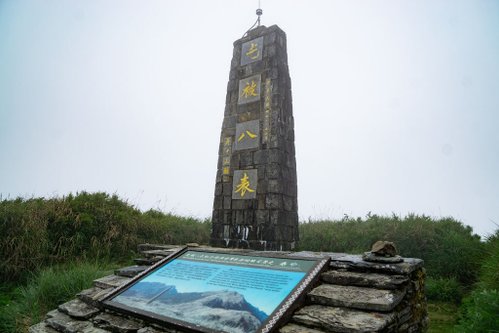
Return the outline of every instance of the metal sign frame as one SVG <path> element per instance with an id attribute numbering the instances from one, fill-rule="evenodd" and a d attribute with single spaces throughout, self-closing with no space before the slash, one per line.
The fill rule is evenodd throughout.
<path id="1" fill-rule="evenodd" d="M 277 299 L 278 304 L 252 333 L 268 333 L 279 327 L 295 308 L 299 306 L 302 299 L 317 280 L 321 271 L 330 261 L 330 257 L 318 258 L 310 258 L 296 257 L 287 255 L 254 253 L 250 252 L 243 253 L 232 251 L 210 251 L 210 249 L 198 249 L 184 247 L 158 262 L 145 271 L 135 277 L 129 282 L 113 291 L 102 300 L 101 304 L 106 308 L 129 315 L 189 332 L 213 333 L 218 332 L 232 333 L 240 331 L 234 330 L 223 330 L 207 327 L 193 321 L 184 320 L 134 307 L 119 301 L 120 297 L 131 301 L 130 296 L 123 295 L 127 290 L 131 294 L 136 294 L 140 288 L 131 289 L 146 278 L 155 278 L 165 276 L 163 271 L 170 269 L 170 274 L 174 273 L 174 268 L 181 264 L 190 262 L 194 265 L 204 265 L 208 267 L 212 266 L 221 271 L 229 266 L 233 266 L 232 271 L 243 270 L 256 273 L 266 271 L 283 275 L 290 274 L 296 278 L 295 282 L 289 282 L 289 292 L 281 299 Z M 304 267 L 299 271 L 291 267 L 282 268 L 290 263 Z M 164 291 L 149 300 L 147 304 L 164 294 Z M 272 266 L 265 267 L 266 263 L 272 263 Z M 212 292 L 220 292 L 220 288 Z"/>

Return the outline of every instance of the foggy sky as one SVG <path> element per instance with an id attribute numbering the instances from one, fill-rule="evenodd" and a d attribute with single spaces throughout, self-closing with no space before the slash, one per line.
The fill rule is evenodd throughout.
<path id="1" fill-rule="evenodd" d="M 143 210 L 151 208 L 204 218 L 211 217 L 218 149 L 233 44 L 255 21 L 258 1 L 64 1 L 60 0 L 30 1 L 0 0 L 0 193 L 3 198 L 65 195 L 79 191 L 104 191 L 117 194 Z M 436 217 L 453 216 L 483 236 L 496 230 L 499 216 L 499 1 L 315 1 L 263 0 L 263 25 L 277 24 L 287 33 L 289 66 L 292 81 L 297 156 L 299 216 L 302 220 L 373 214 L 424 214 Z"/>

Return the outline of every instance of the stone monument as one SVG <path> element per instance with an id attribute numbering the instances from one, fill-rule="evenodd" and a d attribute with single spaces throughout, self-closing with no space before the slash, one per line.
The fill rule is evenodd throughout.
<path id="1" fill-rule="evenodd" d="M 226 103 L 220 141 L 218 165 L 212 221 L 211 245 L 219 247 L 246 248 L 261 250 L 292 250 L 298 241 L 297 184 L 294 139 L 294 123 L 292 110 L 291 85 L 287 61 L 286 34 L 276 25 L 270 27 L 260 26 L 250 31 L 242 38 L 234 42 L 234 47 L 226 98 Z"/>

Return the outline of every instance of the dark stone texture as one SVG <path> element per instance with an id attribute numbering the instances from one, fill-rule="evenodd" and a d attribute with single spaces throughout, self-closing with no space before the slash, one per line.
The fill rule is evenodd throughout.
<path id="1" fill-rule="evenodd" d="M 344 307 L 369 311 L 376 311 L 385 312 L 392 311 L 401 301 L 405 295 L 405 290 L 382 290 L 378 289 L 352 286 L 343 286 L 339 285 L 323 284 L 311 291 L 308 296 L 311 303 L 332 306 Z"/>
<path id="2" fill-rule="evenodd" d="M 124 277 L 129 277 L 131 278 L 141 273 L 149 267 L 147 266 L 139 266 L 135 265 L 133 266 L 125 267 L 117 270 L 115 271 L 115 275 L 116 275 Z"/>
<path id="3" fill-rule="evenodd" d="M 324 330 L 326 332 L 343 332 L 347 333 L 362 332 L 381 332 L 394 323 L 396 319 L 396 315 L 392 313 L 387 314 L 372 312 L 364 312 L 359 310 L 337 307 L 329 307 L 318 305 L 311 305 L 303 308 L 296 313 L 293 317 L 293 321 L 311 328 Z"/>
<path id="4" fill-rule="evenodd" d="M 86 321 L 74 320 L 69 316 L 61 312 L 54 310 L 47 314 L 48 317 L 45 322 L 49 327 L 54 329 L 60 332 L 69 333 L 104 333 L 109 332 L 103 330 L 96 327 L 90 322 Z"/>
<path id="5" fill-rule="evenodd" d="M 112 288 L 118 287 L 130 281 L 130 278 L 113 275 L 111 275 L 98 279 L 94 280 L 94 286 L 105 289 L 107 288 L 114 287 Z"/>
<path id="6" fill-rule="evenodd" d="M 82 320 L 88 319 L 99 312 L 98 308 L 91 306 L 80 300 L 75 299 L 70 301 L 63 304 L 59 305 L 58 309 L 62 312 L 70 316 L 70 317 Z"/>
<path id="7" fill-rule="evenodd" d="M 110 330 L 114 332 L 125 333 L 133 333 L 142 328 L 143 324 L 139 321 L 135 320 L 132 320 L 108 313 L 102 313 L 91 320 L 95 325 L 101 328 Z"/>
<path id="8" fill-rule="evenodd" d="M 28 333 L 57 333 L 59 332 L 55 330 L 48 326 L 45 322 L 41 322 L 29 328 Z"/>
<path id="9" fill-rule="evenodd" d="M 294 126 L 291 95 L 291 83 L 287 61 L 286 40 L 285 33 L 276 26 L 268 27 L 261 26 L 249 31 L 248 35 L 234 42 L 233 57 L 231 63 L 220 146 L 212 220 L 213 224 L 211 245 L 235 247 L 248 245 L 255 249 L 289 250 L 293 248 L 298 240 L 297 188 L 294 137 Z M 247 193 L 243 198 L 234 194 L 236 184 L 241 184 L 241 170 L 257 170 L 258 185 L 254 193 Z M 242 242 L 233 231 L 228 239 L 218 239 L 223 235 L 221 226 L 227 223 L 226 213 L 230 213 L 232 223 L 239 225 L 251 224 L 251 232 L 248 239 Z M 229 194 L 223 184 L 232 182 L 231 201 L 221 198 Z M 232 151 L 224 150 L 223 143 L 228 137 L 234 144 Z M 225 169 L 225 176 L 220 173 L 230 164 L 230 173 Z M 277 214 L 272 211 L 278 211 L 291 214 Z"/>
<path id="10" fill-rule="evenodd" d="M 384 289 L 396 289 L 407 283 L 410 279 L 408 277 L 401 275 L 393 275 L 373 273 L 366 273 L 332 270 L 322 274 L 321 279 L 328 283 L 339 285 L 345 285 L 366 287 Z"/>

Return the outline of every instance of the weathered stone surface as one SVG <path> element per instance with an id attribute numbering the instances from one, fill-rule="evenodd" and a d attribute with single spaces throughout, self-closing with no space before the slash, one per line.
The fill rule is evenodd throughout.
<path id="1" fill-rule="evenodd" d="M 376 255 L 383 256 L 393 257 L 397 255 L 397 250 L 395 245 L 393 242 L 385 241 L 378 241 L 374 243 L 372 247 L 371 252 Z"/>
<path id="2" fill-rule="evenodd" d="M 151 258 L 135 258 L 137 259 L 133 259 L 133 260 L 136 265 L 143 266 L 149 266 L 155 263 L 156 261 Z"/>
<path id="3" fill-rule="evenodd" d="M 165 257 L 169 256 L 177 251 L 177 250 L 181 248 L 174 249 L 163 249 L 147 250 L 141 251 L 142 254 L 146 256 L 146 258 L 153 258 L 158 256 L 161 257 Z"/>
<path id="4" fill-rule="evenodd" d="M 334 269 L 343 269 L 363 272 L 367 271 L 403 275 L 409 275 L 418 269 L 423 267 L 424 261 L 420 259 L 410 258 L 403 258 L 403 262 L 399 263 L 390 264 L 364 261 L 361 255 L 355 255 L 343 253 L 320 252 L 302 251 L 291 254 L 293 255 L 291 256 L 317 258 L 327 256 L 331 257 L 330 267 Z"/>
<path id="5" fill-rule="evenodd" d="M 81 321 L 73 319 L 67 315 L 55 310 L 50 312 L 47 316 L 50 317 L 46 319 L 47 325 L 52 328 L 61 332 L 68 333 L 106 333 L 107 331 L 97 328 L 90 322 L 86 321 Z"/>
<path id="6" fill-rule="evenodd" d="M 97 287 L 92 287 L 92 288 L 84 290 L 77 294 L 77 297 L 83 301 L 84 302 L 91 305 L 96 305 L 98 301 L 99 301 L 106 297 L 109 293 L 113 291 L 114 289 L 113 287 L 107 288 L 105 289 Z"/>
<path id="7" fill-rule="evenodd" d="M 105 289 L 108 288 L 112 287 L 114 288 L 119 287 L 128 282 L 132 279 L 129 278 L 120 276 L 113 275 L 109 275 L 95 280 L 93 281 L 94 285 L 94 286 Z"/>
<path id="8" fill-rule="evenodd" d="M 133 320 L 128 319 L 107 313 L 102 313 L 91 320 L 97 326 L 101 328 L 110 330 L 114 332 L 125 333 L 130 333 L 135 332 L 140 329 L 144 326 L 141 322 Z"/>
<path id="9" fill-rule="evenodd" d="M 376 254 L 372 252 L 366 252 L 362 255 L 362 259 L 366 261 L 372 262 L 387 263 L 399 263 L 405 261 L 402 257 L 398 255 L 394 256 L 381 256 Z"/>
<path id="10" fill-rule="evenodd" d="M 365 287 L 385 289 L 396 289 L 409 281 L 408 277 L 401 275 L 390 275 L 374 273 L 365 273 L 345 271 L 331 270 L 322 274 L 321 279 L 328 283 L 340 285 L 344 285 Z"/>
<path id="11" fill-rule="evenodd" d="M 133 265 L 135 266 L 130 266 L 118 269 L 115 271 L 115 275 L 116 275 L 124 277 L 133 277 L 141 273 L 150 267 L 146 266 L 142 265 L 143 266 Z"/>
<path id="12" fill-rule="evenodd" d="M 345 308 L 331 307 L 316 305 L 311 305 L 301 309 L 293 316 L 292 320 L 297 323 L 329 332 L 353 333 L 364 332 L 379 332 L 385 329 L 395 321 L 396 316 L 392 313 L 363 312 L 363 311 Z"/>
<path id="13" fill-rule="evenodd" d="M 88 319 L 99 312 L 99 309 L 89 305 L 82 301 L 77 299 L 75 299 L 58 306 L 58 310 L 68 315 L 73 318 L 84 320 Z"/>
<path id="14" fill-rule="evenodd" d="M 220 141 L 212 219 L 213 226 L 210 243 L 214 246 L 236 247 L 277 250 L 293 250 L 298 239 L 298 231 L 296 165 L 294 143 L 294 126 L 291 93 L 291 81 L 288 71 L 285 33 L 276 26 L 267 27 L 261 26 L 249 31 L 247 35 L 235 42 L 229 81 L 227 88 L 226 103 Z M 236 195 L 235 190 L 230 193 L 220 189 L 226 183 L 230 182 L 235 186 L 244 183 L 239 171 L 257 169 L 257 187 L 250 187 L 253 191 L 246 192 L 244 197 Z M 228 236 L 220 231 L 227 224 L 248 226 L 253 230 L 265 230 L 265 232 L 251 232 L 246 239 L 242 239 L 240 234 L 231 231 Z M 293 213 L 286 217 L 286 232 L 275 227 L 275 223 L 268 216 L 276 211 Z M 263 53 L 256 48 L 260 46 L 255 40 L 263 40 Z M 253 57 L 252 62 L 246 62 L 247 52 Z M 226 219 L 227 214 L 232 215 L 231 222 Z M 255 182 L 249 178 L 250 185 Z M 233 143 L 232 148 L 226 142 Z"/>
<path id="15" fill-rule="evenodd" d="M 179 248 L 179 246 L 177 245 L 154 244 L 147 243 L 142 243 L 144 244 L 139 244 L 137 248 L 138 252 L 139 252 L 143 253 L 144 251 L 153 250 L 174 250 Z"/>
<path id="16" fill-rule="evenodd" d="M 424 290 L 425 272 L 420 259 L 408 259 L 403 264 L 389 265 L 380 269 L 381 265 L 363 262 L 359 257 L 342 253 L 331 253 L 255 251 L 244 249 L 236 249 L 199 247 L 203 250 L 221 253 L 234 252 L 249 253 L 253 255 L 272 256 L 289 255 L 297 257 L 322 258 L 326 255 L 334 260 L 330 266 L 347 265 L 349 271 L 344 269 L 327 271 L 321 275 L 323 284 L 309 292 L 308 300 L 314 304 L 306 306 L 292 316 L 292 323 L 288 322 L 278 331 L 284 333 L 369 332 L 426 332 L 428 320 Z M 153 333 L 176 333 L 187 332 L 183 329 L 145 322 L 114 312 L 99 312 L 85 322 L 65 314 L 58 310 L 48 312 L 46 321 L 29 328 L 31 333 L 79 332 L 84 333 L 124 332 Z M 78 293 L 79 299 L 90 305 L 97 305 L 97 301 L 102 299 L 115 289 L 115 286 L 105 289 L 94 287 Z M 83 304 L 77 300 L 62 305 L 58 308 L 67 313 L 75 312 L 72 302 Z M 376 273 L 381 272 L 390 272 L 404 270 L 411 273 L 393 275 Z M 404 295 L 402 301 L 397 302 L 398 293 Z M 86 314 L 72 314 L 84 319 Z M 397 304 L 392 311 L 389 304 Z M 367 298 L 367 305 L 362 300 L 362 296 Z M 109 286 L 108 279 L 104 279 L 104 284 Z M 110 276 L 109 279 L 114 280 L 115 276 Z M 376 310 L 361 310 L 359 308 Z M 388 301 L 384 303 L 384 296 Z M 121 283 L 110 283 L 116 285 Z"/>
<path id="17" fill-rule="evenodd" d="M 372 271 L 389 273 L 405 275 L 408 275 L 413 272 L 417 269 L 423 267 L 423 260 L 419 259 L 408 258 L 404 258 L 404 261 L 400 263 L 392 263 L 394 264 L 384 263 L 370 262 L 364 261 L 360 255 L 345 255 L 345 256 L 334 259 L 331 261 L 330 266 L 333 268 L 341 268 L 355 270 L 360 271 L 364 271 L 368 270 Z"/>
<path id="18" fill-rule="evenodd" d="M 289 323 L 283 327 L 278 331 L 281 333 L 324 333 L 324 331 L 322 331 L 315 329 L 310 328 L 303 326 L 298 325 L 293 323 Z"/>
<path id="19" fill-rule="evenodd" d="M 174 329 L 168 328 L 162 326 L 160 327 L 157 325 L 155 325 L 153 324 L 154 327 L 150 327 L 150 326 L 142 328 L 136 332 L 139 333 L 180 333 L 180 331 Z M 156 326 L 158 327 L 156 328 L 155 328 Z"/>
<path id="20" fill-rule="evenodd" d="M 58 333 L 57 331 L 48 326 L 45 322 L 41 322 L 29 328 L 28 333 Z"/>
<path id="21" fill-rule="evenodd" d="M 323 284 L 312 290 L 308 295 L 309 298 L 312 303 L 331 306 L 338 306 L 364 310 L 370 310 L 387 312 L 393 310 L 398 305 L 405 295 L 405 291 L 395 290 L 381 290 L 377 289 L 351 286 L 344 286 L 327 284 Z"/>

